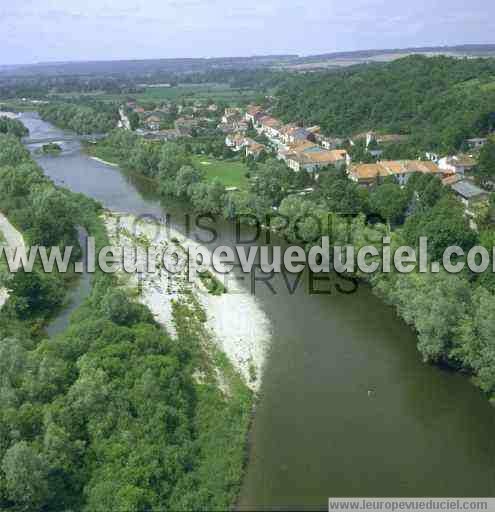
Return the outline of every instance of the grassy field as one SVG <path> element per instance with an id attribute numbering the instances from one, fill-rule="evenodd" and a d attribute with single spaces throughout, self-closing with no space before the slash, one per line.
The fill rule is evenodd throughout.
<path id="1" fill-rule="evenodd" d="M 219 178 L 222 183 L 227 187 L 236 187 L 240 189 L 246 188 L 248 181 L 245 175 L 248 170 L 245 164 L 240 161 L 228 161 L 219 160 L 204 156 L 193 156 L 193 163 L 195 167 L 204 171 L 208 180 L 212 180 L 214 178 Z"/>
<path id="2" fill-rule="evenodd" d="M 232 105 L 246 103 L 254 100 L 258 94 L 257 91 L 249 89 L 238 89 L 232 88 L 227 84 L 190 84 L 173 87 L 160 87 L 146 88 L 143 93 L 121 95 L 98 92 L 83 94 L 66 93 L 54 95 L 60 99 L 69 99 L 82 97 L 91 98 L 107 102 L 124 102 L 129 96 L 135 99 L 139 102 L 152 102 L 177 101 L 183 99 L 187 99 L 203 101 L 210 99 L 214 101 L 223 101 Z"/>

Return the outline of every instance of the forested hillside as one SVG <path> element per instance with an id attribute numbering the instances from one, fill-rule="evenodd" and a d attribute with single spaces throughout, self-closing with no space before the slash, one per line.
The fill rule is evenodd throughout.
<path id="1" fill-rule="evenodd" d="M 388 64 L 361 66 L 337 72 L 299 75 L 289 80 L 280 91 L 276 113 L 286 121 L 297 121 L 308 125 L 319 124 L 327 135 L 347 136 L 366 130 L 382 130 L 387 132 L 411 134 L 411 143 L 423 149 L 440 149 L 446 151 L 459 148 L 466 138 L 485 135 L 495 127 L 495 59 L 459 59 L 440 57 L 411 56 Z"/>

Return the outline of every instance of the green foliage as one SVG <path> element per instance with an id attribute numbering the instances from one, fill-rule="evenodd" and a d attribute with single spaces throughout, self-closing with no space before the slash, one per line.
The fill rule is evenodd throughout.
<path id="1" fill-rule="evenodd" d="M 147 308 L 130 300 L 127 292 L 117 287 L 115 277 L 96 271 L 91 295 L 72 317 L 69 328 L 57 337 L 45 339 L 39 325 L 63 302 L 65 282 L 58 273 L 46 274 L 36 269 L 33 273 L 18 272 L 9 284 L 10 297 L 0 314 L 0 509 L 6 511 L 58 511 L 167 510 L 230 509 L 239 489 L 244 460 L 244 448 L 251 409 L 252 397 L 240 378 L 218 354 L 206 352 L 202 310 L 192 311 L 187 307 L 177 309 L 178 338 L 172 340 L 156 322 Z M 96 240 L 97 250 L 108 244 L 98 205 L 84 196 L 57 189 L 19 147 L 18 139 L 5 136 L 0 141 L 0 155 L 4 154 L 4 145 L 9 144 L 16 158 L 8 158 L 8 166 L 0 167 L 0 207 L 24 233 L 28 243 L 75 244 L 75 225 L 82 225 Z M 223 204 L 223 186 L 213 183 L 205 196 L 211 203 Z M 196 170 L 182 167 L 177 176 L 180 182 L 195 185 Z M 228 397 L 217 387 L 217 367 L 224 375 L 229 387 Z M 180 161 L 174 149 L 170 162 Z M 127 136 L 115 136 L 124 145 Z M 197 374 L 206 376 L 199 383 Z"/>
<path id="2" fill-rule="evenodd" d="M 72 130 L 80 134 L 103 133 L 110 131 L 117 123 L 117 112 L 113 110 L 105 110 L 100 107 L 97 109 L 91 106 L 66 103 L 50 103 L 41 107 L 39 111 L 40 115 L 43 119 L 52 123 L 62 128 Z"/>
<path id="3" fill-rule="evenodd" d="M 400 224 L 404 217 L 406 209 L 408 205 L 409 199 L 407 192 L 398 185 L 394 183 L 385 183 L 375 188 L 370 195 L 369 200 L 371 211 L 378 213 L 380 217 L 390 224 Z"/>
<path id="4" fill-rule="evenodd" d="M 42 146 L 42 149 L 43 153 L 50 154 L 58 154 L 62 152 L 62 150 L 61 146 L 55 143 L 50 143 Z"/>
<path id="5" fill-rule="evenodd" d="M 495 178 L 495 140 L 489 140 L 486 145 L 482 147 L 480 153 L 478 163 L 478 176 L 482 182 L 482 183 L 486 184 L 489 182 L 493 182 Z"/>
<path id="6" fill-rule="evenodd" d="M 12 119 L 5 117 L 0 117 L 0 134 L 9 134 L 14 136 L 20 138 L 29 134 L 29 130 L 24 126 L 22 122 L 16 119 Z"/>
<path id="7" fill-rule="evenodd" d="M 48 467 L 42 456 L 35 448 L 31 446 L 25 441 L 20 441 L 9 448 L 5 453 L 1 466 L 3 472 L 5 476 L 5 489 L 8 499 L 15 503 L 18 503 L 21 510 L 29 511 L 35 509 L 41 509 L 48 495 Z"/>
<path id="8" fill-rule="evenodd" d="M 495 61 L 486 59 L 460 59 L 441 57 L 410 56 L 387 64 L 354 67 L 338 71 L 300 75 L 288 81 L 279 92 L 279 101 L 274 115 L 279 115 L 286 121 L 296 121 L 307 125 L 320 124 L 326 134 L 348 136 L 367 130 L 382 130 L 388 132 L 410 134 L 410 148 L 437 148 L 447 152 L 460 148 L 466 138 L 485 134 L 492 128 L 495 97 L 495 89 L 486 86 L 495 81 Z M 473 76 L 477 78 L 476 84 L 472 80 Z"/>
<path id="9" fill-rule="evenodd" d="M 475 232 L 470 229 L 468 221 L 465 216 L 463 208 L 457 200 L 450 196 L 445 196 L 430 209 L 420 210 L 408 218 L 404 226 L 404 236 L 408 244 L 412 246 L 417 246 L 421 236 L 428 238 L 428 253 L 433 260 L 440 260 L 445 249 L 450 246 L 458 246 L 467 251 L 476 244 L 478 238 Z"/>

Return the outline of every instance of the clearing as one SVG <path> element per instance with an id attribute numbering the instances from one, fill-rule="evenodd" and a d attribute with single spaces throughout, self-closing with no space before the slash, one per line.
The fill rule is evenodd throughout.
<path id="1" fill-rule="evenodd" d="M 201 155 L 192 157 L 194 167 L 204 171 L 207 179 L 219 178 L 222 183 L 227 187 L 236 187 L 240 189 L 244 189 L 247 187 L 248 181 L 246 177 L 248 170 L 247 166 L 240 160 L 219 160 Z"/>

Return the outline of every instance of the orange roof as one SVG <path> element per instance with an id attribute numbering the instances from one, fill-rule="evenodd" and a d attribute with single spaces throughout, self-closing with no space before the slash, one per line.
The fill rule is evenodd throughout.
<path id="1" fill-rule="evenodd" d="M 273 128 L 277 128 L 281 126 L 281 122 L 277 119 L 269 116 L 264 116 L 260 121 L 262 125 L 267 126 Z"/>
<path id="2" fill-rule="evenodd" d="M 300 140 L 302 141 L 294 142 L 296 143 L 288 145 L 289 152 L 292 152 L 297 153 L 302 152 L 310 148 L 317 147 L 319 147 L 314 143 L 307 140 Z"/>
<path id="3" fill-rule="evenodd" d="M 369 179 L 378 176 L 383 177 L 402 174 L 418 172 L 423 173 L 439 173 L 441 172 L 438 166 L 434 162 L 428 161 L 400 160 L 402 161 L 381 161 L 374 164 L 359 164 L 352 167 L 350 173 L 358 179 Z"/>

